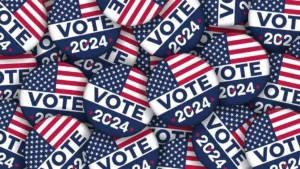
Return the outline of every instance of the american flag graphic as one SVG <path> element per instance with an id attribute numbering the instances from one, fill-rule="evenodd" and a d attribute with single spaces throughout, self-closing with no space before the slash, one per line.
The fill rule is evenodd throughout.
<path id="1" fill-rule="evenodd" d="M 226 127 L 232 134 L 234 138 L 240 146 L 242 148 L 244 148 L 244 141 L 247 131 L 249 127 L 256 118 L 257 117 L 255 113 L 247 107 L 243 105 L 227 106 L 222 105 L 218 105 L 214 111 L 216 114 L 221 120 Z"/>
<path id="2" fill-rule="evenodd" d="M 40 40 L 44 34 L 47 27 L 47 13 L 42 0 L 32 0 L 22 1 L 15 0 L 11 1 L 1 1 L 0 4 L 4 5 L 5 6 L 11 11 L 18 21 L 20 23 L 24 26 L 26 30 L 30 32 L 30 34 L 38 40 Z"/>
<path id="3" fill-rule="evenodd" d="M 289 14 L 294 15 L 300 15 L 300 11 L 299 7 L 300 5 L 300 1 L 296 0 L 280 0 L 272 1 L 272 3 L 270 3 L 270 1 L 261 0 L 257 0 L 256 3 L 252 3 L 252 9 L 257 10 L 268 11 L 273 12 L 277 12 Z"/>
<path id="4" fill-rule="evenodd" d="M 224 34 L 214 37 L 209 44 L 205 47 L 201 53 L 201 57 L 202 57 L 213 66 L 217 66 L 230 64 L 234 64 L 255 61 L 265 59 L 267 59 L 267 53 L 262 47 L 255 39 L 248 35 L 244 34 L 234 34 L 228 33 L 230 34 Z M 216 50 L 210 50 L 214 48 L 216 48 Z"/>
<path id="5" fill-rule="evenodd" d="M 216 33 L 233 33 L 242 34 L 246 34 L 246 29 L 244 24 L 240 24 L 238 25 L 231 26 L 229 27 L 219 26 L 209 25 L 208 30 L 209 32 Z"/>
<path id="6" fill-rule="evenodd" d="M 121 29 L 120 35 L 117 41 L 113 47 L 119 50 L 120 50 L 129 55 L 128 57 L 130 57 L 136 59 L 136 58 L 138 55 L 139 45 L 134 35 L 134 34 L 133 30 L 129 27 L 122 26 Z"/>
<path id="7" fill-rule="evenodd" d="M 27 53 L 19 55 L 13 57 L 9 56 L 6 56 L 0 55 L 0 70 L 10 70 L 27 69 L 32 69 L 36 67 L 37 65 L 36 61 L 32 53 Z"/>
<path id="8" fill-rule="evenodd" d="M 179 138 L 174 140 L 173 140 L 164 145 L 160 150 L 159 162 L 157 168 L 158 169 L 206 169 L 206 167 L 200 162 L 196 156 L 192 143 L 192 138 Z"/>
<path id="9" fill-rule="evenodd" d="M 57 115 L 59 116 L 55 116 L 52 118 L 45 119 L 34 126 L 34 130 L 41 136 L 55 149 L 56 149 L 62 145 L 69 137 L 81 124 L 81 122 L 69 116 L 63 116 Z"/>
<path id="10" fill-rule="evenodd" d="M 146 94 L 147 77 L 139 70 L 137 68 L 124 65 L 115 65 L 108 68 L 100 70 L 97 74 L 97 75 L 90 79 L 90 83 L 112 92 L 116 94 L 120 95 L 125 98 L 132 101 L 145 107 L 149 107 L 149 105 L 147 101 Z"/>
<path id="11" fill-rule="evenodd" d="M 27 135 L 32 128 L 32 127 L 26 120 L 21 110 L 19 105 L 18 105 L 17 101 L 13 100 L 9 100 L 4 101 L 1 101 L 0 104 L 0 110 L 1 114 L 0 121 L 1 123 L 0 128 L 7 131 L 9 133 L 23 140 L 25 140 L 27 136 Z"/>
<path id="12" fill-rule="evenodd" d="M 102 12 L 97 4 L 96 0 L 70 0 L 68 3 L 64 0 L 56 0 L 50 12 L 49 23 L 49 24 L 53 24 L 70 21 L 82 18 L 87 18 L 95 16 L 98 16 L 102 14 Z M 61 14 L 64 13 L 64 15 Z"/>
<path id="13" fill-rule="evenodd" d="M 44 64 L 37 68 L 32 71 L 30 75 L 25 78 L 27 82 L 23 83 L 22 89 L 27 90 L 55 93 L 65 95 L 69 95 L 78 96 L 82 97 L 85 87 L 87 83 L 87 79 L 81 71 L 77 68 L 67 63 L 60 62 L 58 63 Z M 44 76 L 38 79 L 40 80 L 36 80 L 36 77 L 40 77 L 42 73 L 42 75 Z"/>
<path id="14" fill-rule="evenodd" d="M 116 21 L 118 24 L 130 26 L 133 25 L 139 25 L 151 20 L 153 18 L 159 13 L 162 8 L 163 4 L 164 6 L 164 1 L 162 0 L 145 0 L 141 1 L 133 0 L 128 0 L 124 5 L 124 7 L 117 19 Z M 111 11 L 104 10 L 104 13 L 109 12 Z M 114 0 L 111 0 L 110 3 L 114 3 Z"/>
<path id="15" fill-rule="evenodd" d="M 148 87 L 147 85 L 148 97 L 149 101 L 150 101 L 167 92 L 177 87 L 185 84 L 191 81 L 196 78 L 201 76 L 213 69 L 205 62 L 205 61 L 199 58 L 192 55 L 186 54 L 179 54 L 168 57 L 164 60 L 159 63 L 153 71 L 152 75 L 155 74 L 155 78 L 149 78 Z M 160 87 L 162 85 L 166 86 L 164 88 Z M 170 70 L 166 70 L 167 67 Z"/>

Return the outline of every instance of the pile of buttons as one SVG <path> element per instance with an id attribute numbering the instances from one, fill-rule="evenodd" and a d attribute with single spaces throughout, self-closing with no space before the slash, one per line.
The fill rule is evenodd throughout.
<path id="1" fill-rule="evenodd" d="M 0 169 L 253 169 L 300 169 L 300 86 L 300 0 L 1 0 L 0 5 Z"/>

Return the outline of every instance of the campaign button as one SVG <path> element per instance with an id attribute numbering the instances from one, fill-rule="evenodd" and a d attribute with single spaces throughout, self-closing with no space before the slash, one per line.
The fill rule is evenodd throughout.
<path id="1" fill-rule="evenodd" d="M 141 71 L 134 67 L 123 65 L 115 65 L 108 68 L 100 70 L 89 80 L 84 93 L 84 109 L 89 121 L 101 132 L 111 136 L 122 137 L 133 135 L 142 130 L 151 120 L 153 116 L 153 113 L 147 101 L 146 94 L 146 90 L 147 78 Z"/>
<path id="2" fill-rule="evenodd" d="M 87 121 L 86 117 L 83 110 L 83 95 L 85 87 L 87 83 L 87 79 L 80 70 L 73 66 L 69 64 L 61 62 L 54 63 L 44 64 L 32 70 L 30 74 L 26 76 L 22 85 L 19 98 L 21 107 L 24 114 L 29 123 L 33 125 L 39 122 L 43 119 L 55 115 L 59 114 L 71 116 L 80 120 L 84 122 Z"/>
<path id="3" fill-rule="evenodd" d="M 162 120 L 157 116 L 154 116 L 147 127 L 151 128 L 157 139 L 160 146 L 162 146 L 169 142 L 178 138 L 188 138 L 192 136 L 192 132 L 193 128 L 192 126 L 176 126 L 168 124 Z"/>
<path id="4" fill-rule="evenodd" d="M 255 113 L 245 106 L 241 105 L 222 105 L 220 103 L 209 117 L 197 125 L 195 127 L 193 133 L 193 144 L 194 150 L 197 156 L 207 168 L 212 169 L 251 169 L 250 165 L 246 158 L 244 150 L 244 140 L 247 130 L 256 117 Z"/>
<path id="5" fill-rule="evenodd" d="M 18 104 L 17 100 L 2 100 L 0 103 L 0 155 L 1 159 L 0 166 L 1 169 L 11 169 L 9 168 L 21 169 L 25 168 L 24 155 L 24 145 L 27 135 L 32 128 L 32 127 L 26 120 Z"/>
<path id="6" fill-rule="evenodd" d="M 219 90 L 219 83 L 216 75 L 210 65 L 200 58 L 189 54 L 180 54 L 167 57 L 155 66 L 149 78 L 147 86 L 147 94 L 149 103 L 154 113 L 169 124 L 180 126 L 188 126 L 196 124 L 205 119 L 213 110 L 218 102 Z"/>
<path id="7" fill-rule="evenodd" d="M 69 4 L 64 0 L 56 0 L 53 5 L 49 13 L 49 24 L 48 28 L 52 39 L 58 48 L 68 55 L 73 56 L 79 59 L 95 58 L 109 51 L 113 46 L 116 42 L 120 33 L 120 25 L 113 22 L 106 17 L 99 8 L 95 0 L 71 0 Z"/>
<path id="8" fill-rule="evenodd" d="M 267 83 L 262 92 L 253 100 L 248 104 L 250 108 L 254 109 L 255 112 L 260 114 L 267 111 L 268 109 L 281 107 L 285 108 L 289 108 L 300 112 L 300 87 L 299 83 L 300 83 L 299 77 L 300 71 L 300 60 L 290 55 L 286 54 L 276 54 L 274 53 L 269 55 L 270 65 L 270 75 L 268 79 Z"/>
<path id="9" fill-rule="evenodd" d="M 236 25 L 227 27 L 225 26 L 221 26 L 207 25 L 207 30 L 206 28 L 200 40 L 194 49 L 189 52 L 189 53 L 194 55 L 196 56 L 200 56 L 203 49 L 212 39 L 214 37 L 219 35 L 223 33 L 231 33 L 246 34 L 246 29 L 244 24 L 238 24 L 240 25 Z"/>
<path id="10" fill-rule="evenodd" d="M 138 49 L 139 51 L 139 45 L 134 35 L 133 31 L 131 27 L 128 27 L 122 26 L 120 35 L 116 43 L 111 50 L 104 54 L 95 58 L 91 59 L 77 59 L 74 57 L 68 57 L 68 61 L 72 64 L 78 68 L 89 78 L 91 78 L 94 74 L 102 69 L 106 68 L 115 64 L 122 64 L 132 66 L 136 63 L 136 61 L 139 56 Z"/>
<path id="11" fill-rule="evenodd" d="M 269 68 L 269 62 L 266 51 L 261 47 L 261 45 L 250 36 L 245 34 L 226 33 L 215 37 L 208 43 L 201 53 L 200 57 L 207 61 L 214 69 L 217 75 L 218 79 L 220 83 L 220 93 L 219 97 L 221 103 L 228 104 L 243 104 L 247 103 L 256 97 L 263 89 L 267 82 L 270 73 Z"/>
<path id="12" fill-rule="evenodd" d="M 245 140 L 245 149 L 246 156 L 250 164 L 253 169 L 289 169 L 296 168 L 300 167 L 299 159 L 300 153 L 299 125 L 300 117 L 299 113 L 294 111 L 290 109 L 285 109 L 278 108 L 274 109 L 271 109 L 265 112 L 258 117 L 253 123 L 248 130 Z"/>
<path id="13" fill-rule="evenodd" d="M 196 156 L 192 143 L 192 138 L 178 138 L 176 139 L 171 141 L 164 145 L 160 150 L 158 165 L 157 169 L 169 169 L 173 168 L 180 169 L 207 169 L 198 159 Z"/>
<path id="14" fill-rule="evenodd" d="M 43 36 L 46 31 L 47 25 L 47 14 L 46 9 L 42 0 L 23 0 L 21 1 L 1 1 L 0 4 L 0 54 L 9 56 L 18 55 L 28 52 L 34 48 L 39 42 Z"/>
<path id="15" fill-rule="evenodd" d="M 293 43 L 292 44 L 285 52 L 285 53 L 295 57 L 298 59 L 300 59 L 300 40 L 298 40 Z"/>
<path id="16" fill-rule="evenodd" d="M 0 55 L 0 100 L 9 99 L 18 99 L 19 97 L 19 91 L 20 89 L 25 76 L 27 76 L 33 68 L 34 69 L 37 65 L 36 60 L 32 54 L 33 53 L 27 53 L 19 55 L 13 56 L 6 56 Z"/>
<path id="17" fill-rule="evenodd" d="M 149 169 L 156 169 L 158 161 L 159 151 L 159 146 L 155 136 L 147 126 L 146 128 L 132 136 L 120 138 L 115 138 L 100 132 L 99 130 L 93 131 L 91 136 L 88 142 L 86 153 L 87 153 L 87 161 L 89 169 L 138 169 L 144 168 Z"/>
<path id="18" fill-rule="evenodd" d="M 145 24 L 138 26 L 133 27 L 136 37 L 141 47 L 145 49 L 149 53 L 155 56 L 164 58 L 169 55 L 180 53 L 188 52 L 195 47 L 202 34 L 204 30 L 204 16 L 203 11 L 198 0 L 168 0 L 166 4 L 162 10 L 159 15 L 149 22 Z"/>
<path id="19" fill-rule="evenodd" d="M 141 25 L 148 22 L 159 14 L 160 11 L 162 10 L 165 3 L 165 0 L 144 0 L 140 1 L 134 0 L 97 0 L 97 2 L 100 8 L 106 16 L 114 22 L 119 23 L 117 24 L 129 26 Z"/>
<path id="20" fill-rule="evenodd" d="M 279 53 L 284 53 L 291 44 L 295 41 L 300 38 L 300 26 L 299 22 L 300 18 L 300 5 L 298 1 L 290 0 L 278 0 L 270 2 L 271 1 L 252 0 L 252 4 L 249 12 L 249 16 L 248 20 L 250 29 L 253 36 L 258 42 L 260 42 L 265 49 L 270 52 Z"/>
<path id="21" fill-rule="evenodd" d="M 56 115 L 45 119 L 36 124 L 33 128 L 29 133 L 25 143 L 25 162 L 28 169 L 44 169 L 48 168 L 59 169 L 88 169 L 86 153 L 87 143 L 91 135 L 91 131 L 82 123 L 76 119 L 69 116 Z"/>
<path id="22" fill-rule="evenodd" d="M 214 1 L 201 0 L 201 2 L 204 12 L 206 18 L 206 22 L 210 24 L 210 25 L 221 26 L 231 26 L 239 24 L 242 22 L 246 21 L 248 16 L 249 8 L 251 0 L 212 0 Z"/>

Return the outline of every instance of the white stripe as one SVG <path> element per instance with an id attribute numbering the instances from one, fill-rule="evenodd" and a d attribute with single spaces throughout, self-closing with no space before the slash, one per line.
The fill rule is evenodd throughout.
<path id="1" fill-rule="evenodd" d="M 135 45 L 131 45 L 133 44 L 129 43 L 126 41 L 119 38 L 116 43 L 120 44 L 126 47 L 127 48 L 128 48 L 134 51 L 138 52 L 138 47 Z M 121 49 L 120 49 L 118 50 L 123 50 Z"/>
<path id="2" fill-rule="evenodd" d="M 285 4 L 285 8 L 288 9 L 290 9 L 300 11 L 299 6 L 299 5 Z"/>
<path id="3" fill-rule="evenodd" d="M 184 63 L 177 67 L 172 69 L 172 72 L 175 73 L 176 73 L 190 66 L 191 65 L 197 63 L 195 62 L 199 62 L 199 58 L 196 58 L 196 57 L 192 59 L 187 62 Z"/>
<path id="4" fill-rule="evenodd" d="M 299 85 L 300 84 L 300 80 L 293 78 L 288 77 L 280 75 L 279 78 L 280 81 L 283 81 L 288 82 L 292 84 Z"/>
<path id="5" fill-rule="evenodd" d="M 68 131 L 69 131 L 73 124 L 76 124 L 74 123 L 78 120 L 72 119 L 67 125 L 66 123 L 62 130 L 58 133 L 56 135 L 54 138 L 50 143 L 51 145 L 55 145 L 59 139 L 63 137 L 64 134 Z M 76 130 L 75 128 L 74 132 Z"/>
<path id="6" fill-rule="evenodd" d="M 146 0 L 142 6 L 142 7 L 136 16 L 133 22 L 133 25 L 137 25 L 139 21 L 143 15 L 146 11 L 147 7 L 150 5 L 151 1 L 147 0 Z"/>
<path id="7" fill-rule="evenodd" d="M 165 13 L 175 1 L 173 0 L 169 0 L 164 6 L 160 13 L 159 14 L 159 15 L 163 15 L 163 13 Z"/>
<path id="8" fill-rule="evenodd" d="M 147 77 L 133 71 L 130 71 L 129 77 L 130 76 L 132 76 L 136 78 L 145 82 L 147 82 L 148 78 Z"/>
<path id="9" fill-rule="evenodd" d="M 291 59 L 284 57 L 283 60 L 284 63 L 287 63 L 292 64 L 296 66 L 299 66 L 300 64 L 299 65 L 300 61 L 298 60 Z"/>
<path id="10" fill-rule="evenodd" d="M 83 77 L 68 76 L 62 75 L 58 75 L 57 78 L 58 80 L 62 80 L 74 82 L 87 82 L 87 79 Z"/>
<path id="11" fill-rule="evenodd" d="M 232 45 L 228 46 L 229 51 L 230 50 L 243 49 L 247 48 L 260 46 L 261 45 L 257 42 L 253 42 L 249 43 L 245 43 L 236 45 Z"/>
<path id="12" fill-rule="evenodd" d="M 58 69 L 59 71 L 72 72 L 82 73 L 79 69 L 72 67 L 60 65 L 59 64 Z"/>
<path id="13" fill-rule="evenodd" d="M 84 91 L 85 89 L 85 87 L 75 86 L 71 85 L 73 86 L 67 85 L 57 84 L 56 87 L 58 89 L 70 90 L 75 91 Z"/>
<path id="14" fill-rule="evenodd" d="M 135 92 L 135 91 L 125 88 L 124 88 L 122 92 L 127 93 L 125 94 L 132 95 L 134 97 L 138 98 L 139 99 L 147 102 L 147 97 L 145 95 L 141 95 L 141 94 Z"/>
<path id="15" fill-rule="evenodd" d="M 96 11 L 99 11 L 100 10 L 98 6 L 92 6 L 94 7 L 90 7 L 82 9 L 81 10 L 82 14 L 88 13 Z"/>
<path id="16" fill-rule="evenodd" d="M 186 57 L 190 56 L 187 54 L 181 54 L 179 55 L 176 57 L 175 57 L 168 61 L 168 63 L 170 66 L 178 62 L 179 62 Z"/>
<path id="17" fill-rule="evenodd" d="M 196 156 L 196 155 L 194 151 L 187 151 L 187 156 Z"/>
<path id="18" fill-rule="evenodd" d="M 267 54 L 265 50 L 259 50 L 257 51 L 245 52 L 243 53 L 230 55 L 230 59 L 244 58 L 246 59 L 248 57 L 263 55 L 266 55 L 267 58 Z"/>
<path id="19" fill-rule="evenodd" d="M 300 125 L 298 124 L 294 124 L 296 125 L 290 126 L 288 127 L 276 132 L 276 135 L 279 136 L 283 135 L 290 132 L 294 130 L 296 130 L 300 128 Z"/>
<path id="20" fill-rule="evenodd" d="M 244 140 L 245 138 L 245 136 L 239 128 L 238 131 L 237 129 L 235 133 L 237 133 L 237 134 L 241 140 Z M 246 131 L 247 131 L 247 130 L 246 129 Z"/>
<path id="21" fill-rule="evenodd" d="M 188 165 L 195 166 L 203 166 L 203 165 L 200 161 L 196 161 L 186 160 L 186 164 Z"/>
<path id="22" fill-rule="evenodd" d="M 122 24 L 125 24 L 126 25 L 130 19 L 132 15 L 133 15 L 136 10 L 140 10 L 138 9 L 137 8 L 137 7 L 140 1 L 139 0 L 135 0 L 130 9 L 126 14 L 125 18 L 123 19 Z M 129 4 L 128 2 L 127 5 L 123 8 L 125 9 Z"/>
<path id="23" fill-rule="evenodd" d="M 36 63 L 36 62 L 35 58 L 28 58 L 18 59 L 17 57 L 14 59 L 9 59 L 1 60 L 0 64 L 1 65 L 11 64 L 15 64 L 30 63 Z M 1 55 L 0 58 L 1 59 Z"/>
<path id="24" fill-rule="evenodd" d="M 155 3 L 151 10 L 148 14 L 145 20 L 151 20 L 157 10 L 160 6 L 156 4 Z"/>
<path id="25" fill-rule="evenodd" d="M 14 120 L 19 122 L 20 123 L 29 127 L 32 127 L 28 122 L 27 120 L 19 117 L 15 115 L 13 117 Z"/>
<path id="26" fill-rule="evenodd" d="M 56 132 L 59 130 L 57 130 L 59 126 L 63 123 L 64 123 L 64 122 L 67 118 L 67 116 L 61 116 L 57 122 L 52 126 L 51 127 L 46 133 L 43 137 L 44 138 L 47 140 L 50 136 L 51 134 L 55 133 L 56 130 Z M 53 119 L 55 119 L 54 117 Z"/>
<path id="27" fill-rule="evenodd" d="M 13 124 L 9 124 L 9 128 L 10 128 L 25 135 L 27 135 L 29 131 L 17 126 Z"/>
<path id="28" fill-rule="evenodd" d="M 289 109 L 284 109 L 282 110 L 281 110 L 275 113 L 269 115 L 270 117 L 270 119 L 276 118 L 276 117 L 284 115 L 293 111 Z"/>
<path id="29" fill-rule="evenodd" d="M 251 39 L 253 38 L 248 35 L 242 34 L 241 35 L 229 36 L 228 35 L 227 39 L 229 42 L 231 41 L 240 40 Z"/>
<path id="30" fill-rule="evenodd" d="M 134 34 L 128 32 L 123 30 L 122 29 L 120 34 L 126 37 L 135 41 L 136 41 L 136 39 L 134 35 Z"/>
<path id="31" fill-rule="evenodd" d="M 40 125 L 38 129 L 36 131 L 39 133 L 41 133 L 49 124 L 53 119 L 51 120 L 45 120 L 42 125 Z M 22 104 L 21 103 L 21 105 L 22 105 Z"/>
<path id="32" fill-rule="evenodd" d="M 177 77 L 176 76 L 177 81 L 180 81 L 198 72 L 210 66 L 206 63 L 204 63 L 199 66 L 186 72 L 183 74 Z"/>
<path id="33" fill-rule="evenodd" d="M 47 23 L 44 19 L 40 14 L 36 12 L 36 10 L 31 7 L 28 3 L 25 3 L 24 8 L 25 6 L 27 10 L 31 12 L 31 13 L 39 22 L 40 23 L 45 27 L 46 27 Z M 46 7 L 42 6 L 44 5 L 38 2 L 41 2 L 39 1 L 36 3 L 34 3 L 38 8 L 44 12 L 45 12 L 44 14 L 46 15 L 46 11 L 44 11 L 42 10 Z"/>

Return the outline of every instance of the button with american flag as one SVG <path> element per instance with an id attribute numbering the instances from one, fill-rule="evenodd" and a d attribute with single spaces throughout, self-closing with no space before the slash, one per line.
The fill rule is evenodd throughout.
<path id="1" fill-rule="evenodd" d="M 0 18 L 0 54 L 10 56 L 19 55 L 28 52 L 34 48 L 39 42 L 42 38 L 46 31 L 47 25 L 47 14 L 46 9 L 42 0 L 4 0 L 0 2 L 1 11 Z"/>
<path id="2" fill-rule="evenodd" d="M 247 20 L 248 16 L 249 8 L 251 0 L 209 0 L 211 1 L 206 0 L 202 0 L 200 1 L 204 10 L 204 13 L 206 18 L 206 22 L 210 24 L 210 25 L 221 26 L 233 26 L 241 23 Z"/>
<path id="3" fill-rule="evenodd" d="M 210 169 L 251 169 L 250 165 L 246 157 L 244 150 L 244 140 L 248 129 L 257 116 L 255 113 L 246 106 L 242 105 L 223 105 L 219 104 L 210 116 L 206 119 L 197 125 L 195 127 L 193 131 L 193 144 L 194 150 L 197 156 L 206 167 Z M 266 130 L 268 129 L 262 127 L 261 129 Z"/>
<path id="4" fill-rule="evenodd" d="M 270 75 L 268 79 L 267 84 L 264 88 L 262 92 L 253 100 L 248 104 L 250 108 L 254 109 L 255 112 L 260 114 L 266 112 L 268 109 L 280 107 L 293 109 L 294 110 L 300 112 L 300 84 L 299 86 L 300 80 L 299 74 L 300 66 L 300 60 L 293 56 L 286 54 L 280 54 L 274 53 L 269 55 L 270 65 Z"/>
<path id="5" fill-rule="evenodd" d="M 237 24 L 239 25 L 229 26 L 220 26 L 208 25 L 203 34 L 200 40 L 194 49 L 188 53 L 199 56 L 201 53 L 201 52 L 206 45 L 206 44 L 210 42 L 212 38 L 219 35 L 223 33 L 233 33 L 244 34 L 246 33 L 246 29 L 244 24 Z"/>
<path id="6" fill-rule="evenodd" d="M 299 124 L 300 118 L 299 112 L 296 112 L 290 109 L 275 108 L 267 111 L 260 115 L 253 123 L 248 130 L 245 139 L 245 152 L 250 164 L 253 169 L 288 169 L 299 168 L 300 166 L 299 158 L 300 154 L 300 128 Z"/>
<path id="7" fill-rule="evenodd" d="M 201 36 L 204 30 L 204 16 L 203 11 L 198 0 L 168 0 L 158 16 L 149 22 L 145 24 L 133 27 L 135 35 L 141 47 L 145 49 L 149 54 L 159 57 L 164 58 L 170 55 L 180 53 L 188 52 L 195 47 Z"/>
<path id="8" fill-rule="evenodd" d="M 125 65 L 115 65 L 108 68 L 103 69 L 98 72 L 89 80 L 84 93 L 84 109 L 89 121 L 93 124 L 96 129 L 108 135 L 119 137 L 131 136 L 142 130 L 151 120 L 153 116 L 153 113 L 147 101 L 146 92 L 146 86 L 148 78 L 139 70 L 137 68 Z"/>
<path id="9" fill-rule="evenodd" d="M 147 127 L 138 133 L 132 136 L 120 138 L 115 138 L 105 134 L 97 130 L 93 131 L 91 136 L 88 142 L 87 149 L 87 158 L 89 169 L 156 169 L 158 161 L 159 151 L 159 145 L 157 141 L 155 136 L 148 127 Z"/>
<path id="10" fill-rule="evenodd" d="M 178 138 L 169 142 L 160 148 L 159 159 L 157 169 L 207 169 L 199 160 L 196 156 L 192 143 L 192 139 L 191 137 L 189 138 Z"/>
<path id="11" fill-rule="evenodd" d="M 33 125 L 39 122 L 43 119 L 51 116 L 59 114 L 71 116 L 85 122 L 87 120 L 83 108 L 83 95 L 85 87 L 87 83 L 87 79 L 81 71 L 77 68 L 69 64 L 62 62 L 54 63 L 44 64 L 36 68 L 27 76 L 25 78 L 21 88 L 19 97 L 22 110 L 25 116 L 29 123 Z"/>
<path id="12" fill-rule="evenodd" d="M 76 119 L 69 116 L 56 115 L 45 119 L 36 124 L 33 128 L 29 133 L 25 142 L 25 162 L 28 169 L 89 169 L 87 163 L 86 150 L 88 141 L 91 135 L 91 132 L 86 125 Z"/>
<path id="13" fill-rule="evenodd" d="M 159 14 L 160 11 L 162 10 L 165 3 L 165 0 L 97 0 L 98 3 L 100 8 L 107 17 L 113 21 L 121 25 L 131 26 L 140 25 L 141 25 L 148 22 Z"/>
<path id="14" fill-rule="evenodd" d="M 36 60 L 33 55 L 34 54 L 27 52 L 29 53 L 26 53 L 14 56 L 6 56 L 0 55 L 0 100 L 9 99 L 18 99 L 19 97 L 19 91 L 20 89 L 25 76 L 27 76 L 33 68 L 34 69 L 37 65 Z"/>
<path id="15" fill-rule="evenodd" d="M 1 159 L 0 168 L 3 169 L 12 169 L 10 168 L 19 169 L 25 169 L 24 154 L 24 146 L 27 135 L 32 128 L 32 127 L 26 120 L 22 112 L 17 100 L 2 100 L 0 103 L 0 155 Z"/>
<path id="16" fill-rule="evenodd" d="M 162 146 L 171 141 L 178 138 L 188 138 L 192 136 L 192 132 L 193 128 L 192 126 L 176 126 L 168 124 L 162 120 L 157 116 L 154 116 L 148 126 L 151 128 L 157 139 L 160 146 Z"/>
<path id="17" fill-rule="evenodd" d="M 115 64 L 122 64 L 132 66 L 136 63 L 137 58 L 139 57 L 138 53 L 139 47 L 139 45 L 134 35 L 133 31 L 131 27 L 122 26 L 121 29 L 120 35 L 117 41 L 111 50 L 104 54 L 96 58 L 92 59 L 77 59 L 74 57 L 68 57 L 68 61 L 74 65 L 78 68 L 89 78 L 91 78 L 93 74 L 101 70 L 102 69 L 106 68 Z"/>
<path id="18" fill-rule="evenodd" d="M 269 62 L 266 51 L 262 47 L 254 38 L 250 36 L 245 34 L 228 33 L 224 33 L 215 37 L 206 45 L 202 51 L 200 56 L 210 64 L 214 69 L 218 77 L 220 84 L 220 93 L 219 97 L 221 102 L 225 104 L 243 104 L 247 103 L 255 98 L 263 89 L 267 82 L 270 73 L 269 66 Z"/>
<path id="19" fill-rule="evenodd" d="M 118 39 L 120 32 L 121 26 L 110 20 L 105 16 L 98 6 L 96 0 L 71 0 L 67 1 L 63 0 L 55 0 L 55 1 L 49 13 L 49 18 L 48 27 L 50 35 L 56 46 L 69 56 L 75 57 L 79 59 L 88 59 L 97 57 L 107 52 L 111 49 Z"/>
<path id="20" fill-rule="evenodd" d="M 170 124 L 180 126 L 188 126 L 196 124 L 205 119 L 213 110 L 217 104 L 219 96 L 219 83 L 216 75 L 212 67 L 201 58 L 188 54 L 179 54 L 177 55 L 173 55 L 168 57 L 155 66 L 149 78 L 147 86 L 147 94 L 149 103 L 154 113 L 167 123 Z"/>
<path id="21" fill-rule="evenodd" d="M 300 38 L 300 1 L 296 0 L 275 0 L 271 1 L 261 0 L 252 0 L 252 4 L 249 13 L 249 26 L 253 37 L 262 44 L 262 45 L 267 51 L 277 53 L 284 53 L 291 44 L 296 40 Z"/>

